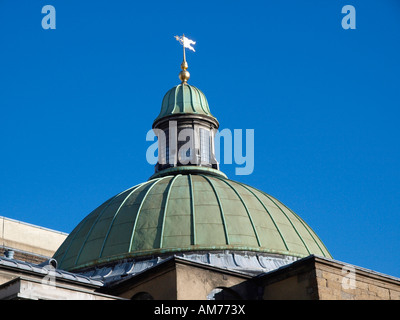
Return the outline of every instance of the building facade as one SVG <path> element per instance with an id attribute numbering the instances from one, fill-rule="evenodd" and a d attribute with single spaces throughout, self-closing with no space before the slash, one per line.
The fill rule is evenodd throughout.
<path id="1" fill-rule="evenodd" d="M 214 146 L 215 133 L 220 123 L 212 114 L 206 97 L 200 89 L 188 84 L 189 76 L 185 59 L 179 76 L 182 82 L 167 92 L 162 100 L 161 111 L 153 123 L 153 129 L 158 138 L 159 159 L 149 180 L 138 184 L 110 198 L 85 217 L 69 235 L 3 218 L 2 249 L 4 256 L 0 258 L 0 299 L 64 299 L 117 300 L 121 299 L 144 300 L 199 300 L 348 299 L 400 299 L 400 279 L 333 260 L 332 256 L 319 237 L 305 221 L 276 198 L 251 186 L 230 179 L 221 171 L 215 157 Z"/>

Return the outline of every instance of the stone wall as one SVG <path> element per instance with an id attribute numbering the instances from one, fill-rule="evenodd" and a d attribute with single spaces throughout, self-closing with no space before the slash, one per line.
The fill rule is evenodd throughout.
<path id="1" fill-rule="evenodd" d="M 318 295 L 320 300 L 400 300 L 400 280 L 392 277 L 380 274 L 376 272 L 344 264 L 332 263 L 328 263 L 322 260 L 316 263 L 316 277 L 318 285 Z"/>
<path id="2" fill-rule="evenodd" d="M 268 273 L 258 278 L 257 282 L 263 293 L 262 298 L 264 300 L 314 300 L 318 299 L 318 287 L 316 279 L 316 274 L 314 264 L 307 261 L 302 262 L 300 259 L 300 262 L 296 262 L 284 267 Z"/>
<path id="3" fill-rule="evenodd" d="M 283 299 L 310 300 L 400 300 L 400 279 L 370 270 L 329 259 L 314 256 L 310 256 L 284 267 L 266 274 L 257 279 L 258 285 L 263 289 L 263 300 Z"/>
<path id="4" fill-rule="evenodd" d="M 0 217 L 0 254 L 2 257 L 7 249 L 14 249 L 14 259 L 36 263 L 40 263 L 52 256 L 68 235 L 62 232 L 57 231 L 37 226 L 4 217 Z"/>

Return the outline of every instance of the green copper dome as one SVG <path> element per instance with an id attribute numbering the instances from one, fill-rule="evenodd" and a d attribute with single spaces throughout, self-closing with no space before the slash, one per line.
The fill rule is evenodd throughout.
<path id="1" fill-rule="evenodd" d="M 186 84 L 182 83 L 169 90 L 165 95 L 162 102 L 161 109 L 160 113 L 154 122 L 155 122 L 162 118 L 170 115 L 185 114 L 194 114 L 210 116 L 214 118 L 211 113 L 209 107 L 207 100 L 203 92 L 199 89 L 193 86 Z"/>
<path id="2" fill-rule="evenodd" d="M 184 173 L 155 178 L 128 189 L 108 200 L 82 220 L 66 239 L 54 255 L 61 269 L 74 270 L 104 263 L 115 262 L 119 260 L 160 254 L 204 250 L 240 250 L 280 254 L 301 257 L 313 254 L 330 257 L 329 252 L 313 230 L 297 215 L 275 198 L 250 186 L 215 175 Z"/>

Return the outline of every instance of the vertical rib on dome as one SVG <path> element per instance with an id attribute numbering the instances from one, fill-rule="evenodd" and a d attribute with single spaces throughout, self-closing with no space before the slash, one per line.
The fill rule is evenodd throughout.
<path id="1" fill-rule="evenodd" d="M 166 200 L 162 216 L 161 234 L 160 238 L 160 242 L 159 247 L 162 248 L 163 248 L 163 241 L 164 233 L 165 221 L 168 208 L 168 204 L 169 198 L 173 183 L 174 183 L 177 178 L 181 176 L 180 173 L 173 178 L 171 180 L 169 184 L 168 189 L 166 196 Z"/>
<path id="2" fill-rule="evenodd" d="M 295 217 L 296 217 L 299 222 L 303 225 L 304 229 L 308 232 L 311 237 L 313 241 L 318 247 L 324 257 L 328 257 L 329 255 L 325 252 L 329 252 L 328 251 L 326 247 L 315 232 L 313 231 L 309 225 L 294 212 L 279 200 L 275 199 L 276 202 L 278 202 L 284 207 Z M 323 249 L 321 248 L 321 244 L 325 248 Z M 267 195 L 264 191 L 263 194 Z"/>
<path id="3" fill-rule="evenodd" d="M 218 177 L 215 177 L 222 181 L 232 189 L 240 200 L 242 204 L 245 209 L 251 223 L 252 229 L 253 227 L 254 234 L 257 240 L 258 246 L 262 247 L 261 246 L 261 243 L 257 232 L 256 227 L 253 220 L 249 210 L 245 202 L 235 188 L 224 179 L 222 179 Z"/>
<path id="4" fill-rule="evenodd" d="M 289 250 L 289 248 L 283 236 L 277 223 L 271 214 L 268 209 L 261 200 L 256 194 L 255 192 L 251 190 L 253 188 L 248 187 L 244 184 L 236 181 L 232 181 L 236 184 L 244 188 L 256 198 L 258 202 L 263 208 L 268 215 L 273 224 L 274 227 L 279 235 L 286 250 Z M 268 244 L 264 244 L 263 242 L 262 246 L 266 246 Z"/>
<path id="5" fill-rule="evenodd" d="M 135 217 L 134 224 L 132 229 L 130 243 L 129 247 L 128 252 L 132 252 L 133 245 L 136 232 L 137 225 L 140 213 L 144 203 L 151 190 L 161 181 L 171 177 L 166 176 L 158 179 L 151 185 L 142 199 L 139 207 L 137 211 L 137 213 Z"/>
<path id="6" fill-rule="evenodd" d="M 107 232 L 102 245 L 98 258 L 101 258 L 102 255 L 104 250 L 105 245 L 109 237 L 111 230 L 114 225 L 114 223 L 117 218 L 119 213 L 120 213 L 121 209 L 130 198 L 132 194 L 136 191 L 136 189 L 135 187 L 124 200 L 118 208 L 113 217 Z M 149 183 L 149 181 L 140 185 L 141 188 Z"/>
<path id="7" fill-rule="evenodd" d="M 192 245 L 196 245 L 196 235 L 195 220 L 196 222 L 195 215 L 194 197 L 193 188 L 193 184 L 191 175 L 190 174 L 186 176 L 188 176 L 188 180 L 190 193 L 190 200 L 191 218 L 192 219 L 191 222 L 192 241 L 191 243 Z"/>
<path id="8" fill-rule="evenodd" d="M 200 175 L 206 180 L 207 180 L 211 187 L 215 195 L 219 206 L 221 217 L 222 222 L 225 234 L 226 244 L 228 245 L 230 244 L 226 221 L 224 215 L 223 207 L 222 207 L 220 199 L 216 190 L 213 184 L 209 178 L 203 175 Z"/>
<path id="9" fill-rule="evenodd" d="M 291 219 L 290 220 L 288 216 L 285 212 L 270 196 L 262 192 L 277 208 L 281 211 L 286 218 L 287 220 L 290 224 L 300 240 L 303 244 L 309 255 L 311 253 L 307 245 L 303 239 L 300 235 L 299 232 Z"/>

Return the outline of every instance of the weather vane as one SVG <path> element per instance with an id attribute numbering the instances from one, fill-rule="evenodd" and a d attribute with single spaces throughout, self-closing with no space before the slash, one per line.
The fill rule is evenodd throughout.
<path id="1" fill-rule="evenodd" d="M 183 47 L 183 61 L 181 65 L 181 67 L 182 71 L 179 73 L 179 77 L 182 82 L 183 83 L 187 83 L 187 81 L 190 77 L 190 73 L 187 71 L 188 65 L 186 61 L 185 47 L 195 52 L 195 50 L 192 45 L 195 45 L 196 43 L 195 41 L 191 40 L 184 36 L 184 34 L 181 36 L 175 36 L 175 39 L 180 42 L 180 43 Z"/>

